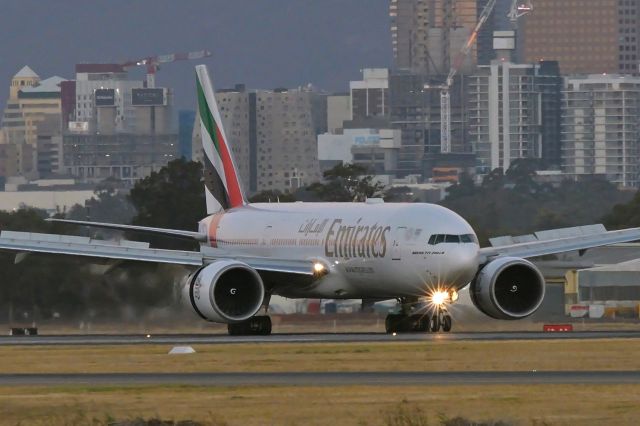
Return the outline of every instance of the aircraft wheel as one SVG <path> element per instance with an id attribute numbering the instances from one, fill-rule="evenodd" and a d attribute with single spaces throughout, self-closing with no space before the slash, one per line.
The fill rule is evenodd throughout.
<path id="1" fill-rule="evenodd" d="M 442 319 L 442 330 L 445 332 L 450 332 L 452 327 L 452 319 L 450 315 L 444 315 Z"/>
<path id="2" fill-rule="evenodd" d="M 429 328 L 430 324 L 429 317 L 422 315 L 415 315 L 411 317 L 411 318 L 412 331 L 421 332 L 429 332 Z"/>
<path id="3" fill-rule="evenodd" d="M 405 318 L 405 316 L 401 314 L 388 314 L 385 320 L 385 330 L 388 334 L 400 332 L 402 331 L 402 323 Z"/>
<path id="4" fill-rule="evenodd" d="M 231 323 L 233 324 L 228 324 L 227 329 L 228 327 L 228 334 L 232 336 L 243 335 L 247 334 L 246 331 L 246 327 L 244 323 Z"/>
<path id="5" fill-rule="evenodd" d="M 441 326 L 440 316 L 438 315 L 433 315 L 431 318 L 431 332 L 437 332 L 440 330 Z"/>
<path id="6" fill-rule="evenodd" d="M 261 316 L 259 317 L 255 317 L 258 323 L 256 328 L 256 334 L 265 335 L 270 335 L 272 331 L 272 324 L 271 320 L 269 316 Z"/>
<path id="7" fill-rule="evenodd" d="M 248 320 L 240 323 L 228 324 L 228 335 L 270 335 L 272 331 L 272 323 L 269 316 L 256 316 Z"/>

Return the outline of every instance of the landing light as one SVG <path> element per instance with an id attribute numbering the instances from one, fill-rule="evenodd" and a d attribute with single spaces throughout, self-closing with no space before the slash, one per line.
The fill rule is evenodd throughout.
<path id="1" fill-rule="evenodd" d="M 314 272 L 317 274 L 321 274 L 325 272 L 325 266 L 321 263 L 320 262 L 316 262 L 313 266 Z"/>
<path id="2" fill-rule="evenodd" d="M 438 290 L 440 291 L 435 291 L 431 296 L 431 301 L 434 305 L 438 306 L 442 306 L 444 304 L 448 301 L 449 301 L 450 297 L 449 293 L 446 291 L 442 291 Z"/>

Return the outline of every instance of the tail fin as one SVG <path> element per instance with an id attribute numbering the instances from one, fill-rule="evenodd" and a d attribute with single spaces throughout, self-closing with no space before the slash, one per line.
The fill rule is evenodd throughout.
<path id="1" fill-rule="evenodd" d="M 201 130 L 201 136 L 204 153 L 205 192 L 206 196 L 207 213 L 211 214 L 246 204 L 246 200 L 239 181 L 237 169 L 235 165 L 230 147 L 222 125 L 222 122 L 206 65 L 197 65 L 196 70 L 197 96 Z"/>

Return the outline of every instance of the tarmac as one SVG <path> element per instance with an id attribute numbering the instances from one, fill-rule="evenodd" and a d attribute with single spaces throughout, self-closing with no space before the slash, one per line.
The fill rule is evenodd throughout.
<path id="1" fill-rule="evenodd" d="M 136 373 L 70 374 L 0 374 L 0 386 L 17 386 L 21 385 L 40 386 L 80 385 L 91 386 L 140 386 L 181 385 L 204 386 L 385 386 L 465 385 L 538 384 L 640 384 L 640 371 L 531 371 L 509 372 L 505 371 L 485 372 L 465 372 L 293 372 L 271 373 Z"/>
<path id="2" fill-rule="evenodd" d="M 229 344 L 252 343 L 272 344 L 277 343 L 358 343 L 403 342 L 466 341 L 544 340 L 575 339 L 585 340 L 594 339 L 635 339 L 640 338 L 640 331 L 587 331 L 585 332 L 486 332 L 464 333 L 404 333 L 395 335 L 382 333 L 316 333 L 294 334 L 274 334 L 267 336 L 231 336 L 224 334 L 202 334 L 116 335 L 107 334 L 97 335 L 50 335 L 28 336 L 0 336 L 0 346 L 23 345 L 135 345 L 150 344 L 188 345 L 197 344 Z"/>

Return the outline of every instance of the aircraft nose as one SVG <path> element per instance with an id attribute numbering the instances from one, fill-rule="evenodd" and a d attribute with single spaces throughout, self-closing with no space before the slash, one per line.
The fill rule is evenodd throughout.
<path id="1" fill-rule="evenodd" d="M 453 260 L 457 265 L 458 278 L 454 281 L 457 287 L 461 288 L 465 286 L 473 279 L 477 272 L 479 266 L 478 263 L 478 246 L 475 244 L 467 244 L 469 245 L 461 246 L 452 252 Z"/>
<path id="2" fill-rule="evenodd" d="M 443 265 L 444 267 L 441 276 L 441 283 L 448 287 L 461 288 L 467 285 L 473 278 L 477 272 L 478 266 L 478 246 L 475 244 L 466 244 L 447 250 L 446 259 Z"/>

